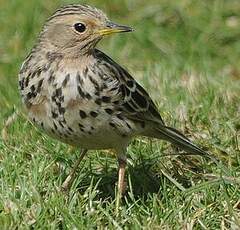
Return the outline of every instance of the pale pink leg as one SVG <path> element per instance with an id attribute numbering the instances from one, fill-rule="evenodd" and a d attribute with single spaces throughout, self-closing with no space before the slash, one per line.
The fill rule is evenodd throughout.
<path id="1" fill-rule="evenodd" d="M 119 167 L 118 174 L 118 185 L 116 201 L 116 214 L 118 217 L 119 211 L 121 200 L 122 198 L 125 193 L 126 187 L 125 177 L 126 161 L 126 157 L 124 157 L 122 156 L 118 158 Z"/>
<path id="2" fill-rule="evenodd" d="M 71 171 L 70 173 L 65 180 L 62 185 L 61 188 L 62 191 L 68 191 L 71 187 L 73 182 L 76 177 L 76 172 L 80 163 L 84 157 L 86 155 L 87 151 L 86 149 L 83 149 L 80 155 L 80 156 L 74 165 L 74 166 Z"/>
<path id="3" fill-rule="evenodd" d="M 120 196 L 123 196 L 125 193 L 126 188 L 125 177 L 126 161 L 126 159 L 118 159 L 119 164 L 118 179 L 118 191 L 120 194 Z"/>

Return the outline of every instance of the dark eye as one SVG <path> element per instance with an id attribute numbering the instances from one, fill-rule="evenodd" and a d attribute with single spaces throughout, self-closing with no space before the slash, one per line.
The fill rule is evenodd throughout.
<path id="1" fill-rule="evenodd" d="M 74 26 L 75 30 L 81 33 L 82 33 L 86 30 L 86 26 L 82 23 L 76 23 Z"/>

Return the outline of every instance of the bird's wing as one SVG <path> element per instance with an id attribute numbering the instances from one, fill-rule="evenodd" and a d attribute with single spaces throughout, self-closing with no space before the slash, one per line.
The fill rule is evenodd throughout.
<path id="1" fill-rule="evenodd" d="M 148 136 L 161 139 L 164 139 L 170 142 L 176 146 L 192 154 L 203 155 L 208 154 L 200 148 L 194 144 L 186 137 L 177 130 L 170 127 L 165 126 L 163 121 L 158 111 L 156 106 L 153 102 L 148 94 L 131 76 L 128 72 L 116 63 L 110 58 L 102 52 L 97 50 L 96 54 L 98 58 L 108 70 L 107 71 L 108 73 L 116 78 L 118 82 L 118 88 L 119 86 L 117 97 L 119 101 L 119 110 L 122 111 L 123 115 L 129 119 L 135 121 L 145 122 L 146 121 L 152 123 L 152 128 L 150 132 L 146 133 Z"/>
<path id="2" fill-rule="evenodd" d="M 125 116 L 132 120 L 144 121 L 148 121 L 164 125 L 164 123 L 158 111 L 156 106 L 152 100 L 149 95 L 144 89 L 143 87 L 139 85 L 129 73 L 123 68 L 115 62 L 112 59 L 102 52 L 96 49 L 95 54 L 96 56 L 107 69 L 108 67 L 108 72 L 112 72 L 114 77 L 118 79 L 119 85 L 118 92 L 119 102 L 118 106 L 119 108 Z"/>

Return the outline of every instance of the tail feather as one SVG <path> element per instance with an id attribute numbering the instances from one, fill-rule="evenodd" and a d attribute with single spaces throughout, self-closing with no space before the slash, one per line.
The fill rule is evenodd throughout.
<path id="1" fill-rule="evenodd" d="M 206 152 L 191 142 L 190 140 L 177 130 L 173 128 L 165 126 L 160 126 L 155 129 L 156 131 L 154 137 L 162 139 L 164 139 L 170 142 L 174 145 L 189 153 L 200 155 L 207 155 L 207 152 Z"/>

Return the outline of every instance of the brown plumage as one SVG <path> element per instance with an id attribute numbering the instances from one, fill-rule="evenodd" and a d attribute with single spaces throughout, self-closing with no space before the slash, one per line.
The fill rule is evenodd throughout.
<path id="1" fill-rule="evenodd" d="M 102 52 L 95 48 L 96 44 L 106 35 L 114 33 L 132 31 L 131 27 L 120 26 L 109 21 L 105 14 L 96 8 L 80 5 L 69 5 L 58 9 L 46 23 L 41 32 L 37 43 L 23 64 L 19 76 L 19 86 L 22 98 L 31 120 L 50 135 L 64 142 L 84 149 L 70 176 L 66 180 L 63 185 L 64 189 L 69 188 L 74 177 L 77 167 L 87 150 L 96 149 L 112 149 L 116 151 L 119 164 L 119 190 L 122 194 L 124 190 L 124 176 L 126 161 L 126 150 L 131 139 L 137 136 L 147 136 L 166 140 L 192 154 L 205 154 L 205 152 L 195 145 L 178 131 L 165 125 L 155 105 L 148 94 L 133 78 L 127 71 Z"/>

